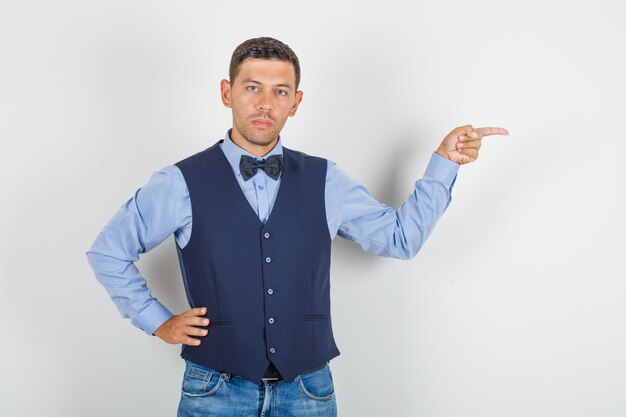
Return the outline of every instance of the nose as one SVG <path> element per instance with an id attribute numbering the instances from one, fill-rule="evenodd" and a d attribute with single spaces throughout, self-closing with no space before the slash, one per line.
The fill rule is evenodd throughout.
<path id="1" fill-rule="evenodd" d="M 266 92 L 259 96 L 259 101 L 257 105 L 258 110 L 263 111 L 269 111 L 273 108 L 271 91 L 270 93 Z"/>

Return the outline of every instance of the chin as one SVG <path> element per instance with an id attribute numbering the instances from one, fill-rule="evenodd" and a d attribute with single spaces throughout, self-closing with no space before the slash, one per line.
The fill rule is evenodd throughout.
<path id="1" fill-rule="evenodd" d="M 273 132 L 269 133 L 262 134 L 252 134 L 244 136 L 248 141 L 256 145 L 266 146 L 273 142 L 276 137 L 277 139 L 278 133 Z"/>

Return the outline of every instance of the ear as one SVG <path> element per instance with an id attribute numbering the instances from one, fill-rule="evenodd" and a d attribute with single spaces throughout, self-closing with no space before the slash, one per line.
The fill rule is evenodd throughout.
<path id="1" fill-rule="evenodd" d="M 300 90 L 296 92 L 294 103 L 289 113 L 289 117 L 293 117 L 295 115 L 298 108 L 303 97 L 303 92 Z"/>
<path id="2" fill-rule="evenodd" d="M 222 79 L 220 85 L 221 95 L 221 99 L 225 107 L 230 108 L 231 108 L 231 86 L 229 81 L 225 79 Z"/>

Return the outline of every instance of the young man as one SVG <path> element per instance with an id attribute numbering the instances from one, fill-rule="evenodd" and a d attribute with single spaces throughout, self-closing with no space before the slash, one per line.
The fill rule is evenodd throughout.
<path id="1" fill-rule="evenodd" d="M 270 37 L 247 40 L 235 49 L 230 64 L 230 80 L 221 81 L 221 98 L 224 105 L 232 110 L 233 122 L 224 139 L 196 154 L 159 171 L 123 205 L 98 236 L 86 255 L 99 281 L 103 284 L 123 316 L 150 335 L 154 334 L 169 343 L 183 343 L 181 355 L 186 361 L 178 416 L 255 416 L 259 415 L 336 416 L 335 396 L 329 361 L 340 354 L 333 339 L 330 310 L 330 241 L 337 235 L 356 242 L 365 250 L 378 255 L 409 259 L 415 255 L 450 202 L 450 192 L 460 165 L 476 160 L 483 136 L 509 133 L 501 128 L 458 127 L 447 135 L 431 159 L 423 179 L 416 182 L 414 192 L 397 211 L 376 201 L 363 186 L 352 180 L 330 161 L 285 148 L 279 135 L 288 117 L 295 115 L 304 94 L 299 89 L 300 69 L 297 57 L 287 45 Z M 154 297 L 134 264 L 139 254 L 151 250 L 174 233 L 184 285 L 191 309 L 175 316 Z"/>

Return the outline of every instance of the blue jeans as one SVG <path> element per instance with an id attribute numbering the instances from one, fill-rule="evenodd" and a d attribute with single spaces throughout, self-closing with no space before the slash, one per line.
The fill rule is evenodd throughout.
<path id="1" fill-rule="evenodd" d="M 209 368 L 186 360 L 186 366 L 182 384 L 181 397 L 177 417 L 209 417 L 213 416 L 230 417 L 336 417 L 337 411 L 334 388 L 329 363 L 322 369 L 301 374 L 292 380 L 268 381 L 257 383 L 241 377 Z"/>

